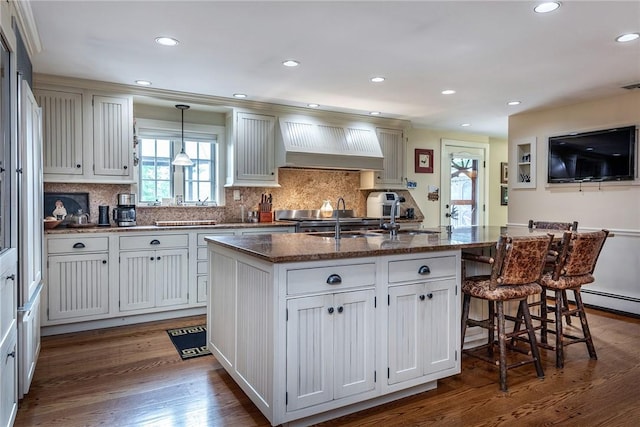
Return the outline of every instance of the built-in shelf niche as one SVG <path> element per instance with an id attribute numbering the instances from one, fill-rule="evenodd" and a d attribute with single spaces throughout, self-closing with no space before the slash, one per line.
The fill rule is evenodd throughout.
<path id="1" fill-rule="evenodd" d="M 514 171 L 509 178 L 512 188 L 536 188 L 536 137 L 529 137 L 515 141 L 511 162 L 512 165 L 515 165 Z"/>

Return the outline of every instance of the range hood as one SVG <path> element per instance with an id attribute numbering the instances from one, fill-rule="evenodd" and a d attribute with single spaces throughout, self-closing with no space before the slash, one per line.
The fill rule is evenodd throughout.
<path id="1" fill-rule="evenodd" d="M 280 116 L 279 121 L 279 132 L 277 132 L 276 159 L 279 167 L 290 167 L 355 170 L 382 170 L 383 156 L 374 125 L 367 123 L 356 122 L 342 123 L 330 123 L 316 117 L 300 116 Z"/>

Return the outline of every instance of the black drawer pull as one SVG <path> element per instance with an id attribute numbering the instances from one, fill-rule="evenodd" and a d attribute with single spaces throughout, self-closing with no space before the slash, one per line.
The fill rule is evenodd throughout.
<path id="1" fill-rule="evenodd" d="M 6 279 L 9 280 L 15 281 L 15 274 L 12 274 L 8 276 L 7 275 Z"/>
<path id="2" fill-rule="evenodd" d="M 428 266 L 424 265 L 420 267 L 417 274 L 424 275 L 430 274 L 430 269 Z"/>
<path id="3" fill-rule="evenodd" d="M 330 285 L 337 285 L 342 283 L 342 281 L 341 277 L 337 274 L 332 274 L 327 278 L 326 283 Z"/>
<path id="4" fill-rule="evenodd" d="M 161 242 L 157 239 L 153 239 L 150 243 L 152 245 L 159 245 L 160 243 Z"/>
<path id="5" fill-rule="evenodd" d="M 79 242 L 73 245 L 73 248 L 77 249 L 81 249 L 86 247 L 85 246 L 83 243 Z"/>

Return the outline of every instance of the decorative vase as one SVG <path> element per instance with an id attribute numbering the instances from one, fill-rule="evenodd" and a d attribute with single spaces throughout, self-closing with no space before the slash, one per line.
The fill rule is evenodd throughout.
<path id="1" fill-rule="evenodd" d="M 320 213 L 321 217 L 325 218 L 329 218 L 332 217 L 333 211 L 333 209 L 329 200 L 324 200 L 322 205 L 320 209 Z"/>

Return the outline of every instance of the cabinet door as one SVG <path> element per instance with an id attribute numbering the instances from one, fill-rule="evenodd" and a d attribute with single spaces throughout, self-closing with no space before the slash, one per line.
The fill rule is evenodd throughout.
<path id="1" fill-rule="evenodd" d="M 42 109 L 43 133 L 43 153 L 44 161 L 43 170 L 44 174 L 82 175 L 84 170 L 83 166 L 82 127 L 82 94 L 48 90 L 39 90 L 35 92 L 38 103 Z"/>
<path id="2" fill-rule="evenodd" d="M 424 291 L 425 298 L 422 306 L 424 313 L 423 329 L 424 333 L 424 371 L 424 375 L 455 367 L 456 353 L 455 339 L 460 322 L 455 319 L 457 299 L 455 293 L 455 280 L 449 279 L 425 283 Z"/>
<path id="3" fill-rule="evenodd" d="M 48 320 L 68 319 L 109 313 L 108 297 L 109 291 L 109 278 L 108 253 L 98 253 L 96 254 L 81 254 L 49 256 L 48 261 Z"/>
<path id="4" fill-rule="evenodd" d="M 275 117 L 271 116 L 249 113 L 238 113 L 236 126 L 237 126 L 236 140 L 235 177 L 238 181 L 258 184 L 262 182 L 272 182 L 276 181 L 275 168 Z"/>
<path id="5" fill-rule="evenodd" d="M 375 181 L 376 185 L 391 186 L 398 188 L 403 188 L 405 173 L 405 145 L 402 130 L 377 128 L 376 132 L 381 148 L 384 157 L 383 162 L 383 170 L 374 172 L 376 177 Z"/>
<path id="6" fill-rule="evenodd" d="M 335 388 L 334 399 L 345 397 L 374 389 L 375 385 L 374 380 L 375 365 L 374 347 L 375 341 L 374 290 L 366 290 L 334 294 L 334 305 L 335 309 L 333 354 L 334 380 Z"/>
<path id="7" fill-rule="evenodd" d="M 94 174 L 99 175 L 127 177 L 131 176 L 132 148 L 132 126 L 131 97 L 112 97 L 93 95 L 93 128 Z"/>
<path id="8" fill-rule="evenodd" d="M 17 336 L 15 328 L 8 334 L 0 347 L 0 426 L 12 426 L 17 412 L 18 402 L 17 358 L 18 351 L 17 346 Z"/>
<path id="9" fill-rule="evenodd" d="M 333 396 L 333 326 L 336 313 L 332 295 L 322 295 L 310 297 L 292 299 L 287 302 L 287 376 L 287 412 L 315 405 L 332 400 Z"/>
<path id="10" fill-rule="evenodd" d="M 157 288 L 157 294 L 156 306 L 168 306 L 188 304 L 188 278 L 187 274 L 188 260 L 187 249 L 169 249 L 155 252 L 155 281 Z"/>
<path id="11" fill-rule="evenodd" d="M 423 289 L 423 284 L 413 284 L 409 285 L 389 287 L 388 328 L 389 375 L 388 383 L 393 384 L 422 376 L 421 353 L 422 343 L 420 334 L 424 327 L 421 320 L 421 302 L 419 298 Z"/>
<path id="12" fill-rule="evenodd" d="M 138 251 L 134 252 L 120 252 L 120 311 L 126 311 L 150 308 L 155 307 L 156 297 L 155 291 L 156 287 L 155 279 L 156 277 L 155 271 L 156 267 L 155 251 Z"/>

